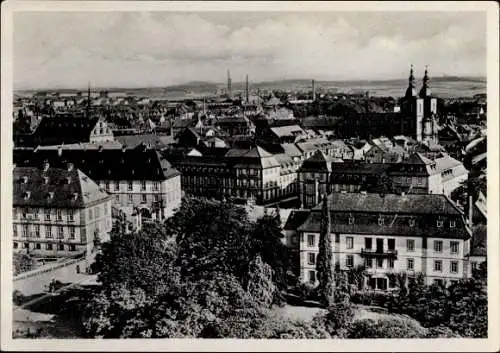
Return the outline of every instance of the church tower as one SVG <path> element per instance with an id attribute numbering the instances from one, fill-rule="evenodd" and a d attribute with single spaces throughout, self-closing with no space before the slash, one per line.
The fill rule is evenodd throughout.
<path id="1" fill-rule="evenodd" d="M 410 124 L 411 128 L 411 132 L 409 131 L 401 132 L 405 134 L 409 134 L 419 142 L 433 143 L 437 143 L 437 134 L 438 130 L 437 123 L 437 99 L 431 96 L 430 84 L 429 83 L 428 69 L 426 68 L 423 80 L 423 84 L 418 94 L 416 89 L 413 66 L 412 64 L 410 71 L 409 83 L 402 101 L 401 110 L 402 114 L 407 118 L 412 120 Z"/>

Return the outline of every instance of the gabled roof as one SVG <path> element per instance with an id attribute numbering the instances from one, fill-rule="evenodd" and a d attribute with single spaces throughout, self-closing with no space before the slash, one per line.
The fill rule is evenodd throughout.
<path id="1" fill-rule="evenodd" d="M 274 156 L 269 153 L 259 146 L 256 146 L 251 149 L 241 157 L 240 162 L 234 166 L 240 168 L 249 167 L 266 168 L 279 167 L 280 163 L 274 158 Z"/>
<path id="2" fill-rule="evenodd" d="M 300 169 L 301 171 L 304 170 L 322 170 L 330 172 L 332 171 L 331 162 L 330 158 L 325 155 L 322 151 L 318 150 L 316 150 L 313 155 L 304 161 Z"/>
<path id="3" fill-rule="evenodd" d="M 287 219 L 283 228 L 285 230 L 297 230 L 297 228 L 301 226 L 307 219 L 311 211 L 307 210 L 292 210 L 288 218 Z"/>
<path id="4" fill-rule="evenodd" d="M 408 158 L 403 161 L 403 163 L 412 164 L 419 164 L 430 165 L 435 163 L 420 153 L 417 152 L 410 155 Z"/>
<path id="5" fill-rule="evenodd" d="M 96 202 L 103 202 L 112 198 L 104 190 L 100 189 L 96 183 L 78 169 L 49 168 L 46 170 L 34 167 L 15 167 L 13 174 L 13 205 L 18 207 L 71 208 L 82 208 L 87 206 Z"/>
<path id="6" fill-rule="evenodd" d="M 119 149 L 69 150 L 40 150 L 29 153 L 14 150 L 14 163 L 20 166 L 40 166 L 45 160 L 53 167 L 65 167 L 68 162 L 72 163 L 83 172 L 94 180 L 154 180 L 159 181 L 169 179 L 180 174 L 175 168 L 171 167 L 170 163 L 162 158 L 158 151 L 140 145 L 134 149 Z"/>
<path id="7" fill-rule="evenodd" d="M 461 212 L 451 200 L 444 195 L 438 194 L 410 194 L 406 195 L 369 193 L 365 194 L 357 193 L 333 193 L 328 196 L 331 211 L 354 212 L 372 212 L 389 213 L 412 214 L 462 215 Z M 321 204 L 314 209 L 321 210 Z"/>
<path id="8" fill-rule="evenodd" d="M 305 134 L 305 132 L 300 126 L 296 125 L 290 125 L 286 126 L 272 127 L 270 129 L 273 133 L 275 135 L 278 137 L 296 137 L 294 136 Z"/>
<path id="9" fill-rule="evenodd" d="M 55 118 L 43 117 L 34 133 L 34 140 L 43 144 L 54 144 L 86 142 L 90 141 L 90 135 L 99 120 L 98 118 L 94 117 L 89 118 L 85 117 L 76 117 L 63 118 Z"/>

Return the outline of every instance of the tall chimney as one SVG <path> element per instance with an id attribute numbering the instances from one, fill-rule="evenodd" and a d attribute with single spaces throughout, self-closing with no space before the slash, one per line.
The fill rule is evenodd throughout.
<path id="1" fill-rule="evenodd" d="M 312 98 L 314 102 L 316 99 L 315 81 L 313 78 L 312 83 L 312 93 L 313 97 Z"/>
<path id="2" fill-rule="evenodd" d="M 232 83 L 230 75 L 230 71 L 228 69 L 227 71 L 227 90 L 229 98 L 232 98 Z"/>
<path id="3" fill-rule="evenodd" d="M 319 199 L 320 194 L 319 191 L 319 180 L 317 179 L 315 179 L 315 204 L 318 204 L 320 200 Z"/>
<path id="4" fill-rule="evenodd" d="M 469 178 L 467 186 L 468 204 L 468 221 L 470 229 L 472 230 L 473 222 L 473 206 L 474 208 L 473 199 L 473 192 L 471 183 Z"/>
<path id="5" fill-rule="evenodd" d="M 246 101 L 248 104 L 249 100 L 249 84 L 248 73 L 246 76 L 246 84 L 245 88 L 246 94 Z"/>

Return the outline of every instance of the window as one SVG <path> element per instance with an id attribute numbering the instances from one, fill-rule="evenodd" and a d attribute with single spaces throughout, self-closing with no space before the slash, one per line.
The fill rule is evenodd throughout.
<path id="1" fill-rule="evenodd" d="M 76 246 L 74 244 L 70 244 L 69 246 L 69 250 L 72 251 L 76 251 Z"/>
<path id="2" fill-rule="evenodd" d="M 74 210 L 70 209 L 66 212 L 68 212 L 68 217 L 69 221 L 74 221 Z"/>
<path id="3" fill-rule="evenodd" d="M 58 244 L 58 250 L 62 250 L 60 251 L 64 250 L 64 244 Z"/>
<path id="4" fill-rule="evenodd" d="M 442 270 L 442 260 L 435 260 L 434 263 L 434 271 L 437 272 L 441 272 Z"/>
<path id="5" fill-rule="evenodd" d="M 313 234 L 308 234 L 308 245 L 309 247 L 313 247 L 315 244 L 315 235 Z"/>
<path id="6" fill-rule="evenodd" d="M 384 259 L 380 258 L 377 258 L 376 261 L 377 268 L 383 268 L 383 265 Z"/>
<path id="7" fill-rule="evenodd" d="M 98 219 L 96 218 L 100 218 L 100 210 L 101 210 L 100 206 L 96 206 L 94 209 L 95 218 Z"/>
<path id="8" fill-rule="evenodd" d="M 28 230 L 28 225 L 23 225 L 22 228 L 22 236 L 24 237 L 28 237 L 29 229 Z"/>
<path id="9" fill-rule="evenodd" d="M 52 231 L 51 233 L 52 227 L 50 226 L 45 226 L 45 237 L 48 238 L 52 238 Z"/>
<path id="10" fill-rule="evenodd" d="M 372 265 L 372 261 L 373 263 L 372 258 L 365 258 L 365 267 L 368 268 L 372 268 L 373 264 Z"/>
<path id="11" fill-rule="evenodd" d="M 388 239 L 388 250 L 395 250 L 395 239 Z"/>
<path id="12" fill-rule="evenodd" d="M 407 258 L 407 269 L 410 270 L 414 270 L 414 259 L 409 258 L 408 260 Z"/>
<path id="13" fill-rule="evenodd" d="M 315 265 L 316 262 L 314 261 L 316 260 L 315 253 L 309 253 L 308 260 L 308 264 L 311 265 Z"/>
<path id="14" fill-rule="evenodd" d="M 348 220 L 349 225 L 355 224 L 354 223 L 354 217 L 350 216 Z"/>
<path id="15" fill-rule="evenodd" d="M 86 229 L 84 226 L 82 229 L 81 227 L 80 234 L 81 242 L 85 243 L 87 241 L 86 236 Z"/>
<path id="16" fill-rule="evenodd" d="M 58 239 L 64 239 L 64 231 L 63 227 L 58 227 Z"/>
<path id="17" fill-rule="evenodd" d="M 354 262 L 353 255 L 347 255 L 346 258 L 346 266 L 348 267 L 352 267 L 354 266 Z"/>
<path id="18" fill-rule="evenodd" d="M 303 243 L 304 241 L 304 234 L 302 233 L 300 233 L 300 242 Z"/>
<path id="19" fill-rule="evenodd" d="M 335 234 L 335 241 L 336 243 L 340 243 L 340 236 L 337 232 L 337 234 Z"/>
<path id="20" fill-rule="evenodd" d="M 452 254 L 457 254 L 459 251 L 459 242 L 455 241 L 451 241 L 450 244 L 450 249 Z"/>
<path id="21" fill-rule="evenodd" d="M 414 227 L 415 225 L 415 220 L 414 218 L 410 218 L 409 221 L 409 225 L 410 227 Z"/>
<path id="22" fill-rule="evenodd" d="M 13 248 L 16 249 L 18 249 L 18 243 L 16 242 L 13 243 Z"/>
<path id="23" fill-rule="evenodd" d="M 389 258 L 388 261 L 388 266 L 391 270 L 392 268 L 393 270 L 395 263 L 393 258 Z"/>
<path id="24" fill-rule="evenodd" d="M 49 209 L 48 208 L 45 212 L 45 219 L 46 221 L 50 221 L 51 219 L 51 210 Z"/>
<path id="25" fill-rule="evenodd" d="M 437 252 L 441 252 L 442 250 L 442 241 L 434 241 L 434 251 Z"/>
<path id="26" fill-rule="evenodd" d="M 458 261 L 451 261 L 450 266 L 450 272 L 453 273 L 458 273 Z"/>
<path id="27" fill-rule="evenodd" d="M 53 244 L 49 244 L 51 243 L 47 244 L 46 245 L 46 250 L 53 250 Z"/>
<path id="28" fill-rule="evenodd" d="M 36 243 L 35 245 L 35 249 L 38 250 L 42 249 L 41 248 L 41 244 L 40 243 Z"/>
<path id="29" fill-rule="evenodd" d="M 443 227 L 443 221 L 441 220 L 437 220 L 437 227 L 439 228 Z"/>
<path id="30" fill-rule="evenodd" d="M 133 185 L 132 181 L 128 181 L 128 191 L 132 191 L 133 189 Z"/>
<path id="31" fill-rule="evenodd" d="M 35 237 L 39 238 L 40 236 L 40 225 L 35 225 L 34 227 L 34 231 Z"/>
<path id="32" fill-rule="evenodd" d="M 315 271 L 309 271 L 309 281 L 311 284 L 315 284 L 316 280 L 316 275 Z"/>
<path id="33" fill-rule="evenodd" d="M 58 216 L 56 216 L 58 221 L 61 221 L 62 219 L 62 210 L 58 209 L 56 212 L 56 215 Z"/>
<path id="34" fill-rule="evenodd" d="M 29 249 L 29 243 L 24 243 L 23 245 L 25 246 L 22 246 L 26 249 Z"/>
<path id="35" fill-rule="evenodd" d="M 379 217 L 378 221 L 378 225 L 381 226 L 385 225 L 384 224 L 384 219 L 381 215 L 381 217 Z"/>
<path id="36" fill-rule="evenodd" d="M 147 195 L 146 194 L 142 194 L 142 202 L 145 203 L 147 202 Z"/>
<path id="37" fill-rule="evenodd" d="M 141 190 L 144 191 L 146 190 L 146 181 L 142 180 L 144 181 L 141 181 Z"/>
<path id="38" fill-rule="evenodd" d="M 372 238 L 365 238 L 365 249 L 370 250 L 372 247 Z"/>
<path id="39" fill-rule="evenodd" d="M 160 200 L 160 195 L 156 194 L 154 196 L 154 200 L 155 202 L 159 202 Z"/>
<path id="40" fill-rule="evenodd" d="M 39 212 L 38 208 L 34 208 L 33 210 L 34 218 L 37 219 L 39 218 Z"/>
<path id="41" fill-rule="evenodd" d="M 435 284 L 433 285 L 442 286 L 443 284 L 443 280 L 441 279 L 434 279 L 433 283 Z"/>
<path id="42" fill-rule="evenodd" d="M 17 229 L 17 225 L 14 224 L 13 227 L 13 237 L 17 237 L 18 235 Z"/>
<path id="43" fill-rule="evenodd" d="M 93 218 L 93 209 L 91 208 L 90 207 L 88 211 L 89 219 L 90 220 L 94 219 Z"/>
<path id="44" fill-rule="evenodd" d="M 346 237 L 346 245 L 347 249 L 353 249 L 353 237 Z"/>
<path id="45" fill-rule="evenodd" d="M 153 182 L 153 191 L 158 191 L 159 189 L 159 182 L 155 182 L 157 181 Z"/>
<path id="46" fill-rule="evenodd" d="M 120 186 L 119 181 L 115 181 L 114 185 L 114 189 L 115 191 L 119 191 L 120 190 Z"/>
<path id="47" fill-rule="evenodd" d="M 456 224 L 457 223 L 453 220 L 450 220 L 449 224 L 450 226 L 450 228 L 455 228 Z"/>
<path id="48" fill-rule="evenodd" d="M 74 240 L 76 237 L 75 235 L 76 231 L 75 233 L 75 228 L 71 227 L 70 230 L 70 239 Z"/>
<path id="49" fill-rule="evenodd" d="M 472 262 L 471 263 L 471 267 L 472 271 L 473 271 L 477 270 L 478 266 L 478 263 L 474 261 Z"/>
<path id="50" fill-rule="evenodd" d="M 128 194 L 128 203 L 132 203 L 133 201 L 133 195 L 132 194 Z"/>

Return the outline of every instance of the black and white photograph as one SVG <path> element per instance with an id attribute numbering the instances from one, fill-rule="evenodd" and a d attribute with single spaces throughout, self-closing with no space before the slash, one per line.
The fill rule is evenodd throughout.
<path id="1" fill-rule="evenodd" d="M 157 342 L 161 350 L 176 350 L 151 339 L 182 339 L 205 351 L 232 338 L 233 350 L 246 350 L 244 340 L 273 342 L 273 350 L 332 350 L 338 344 L 370 352 L 384 338 L 385 350 L 437 350 L 436 342 L 450 342 L 450 350 L 497 351 L 499 266 L 498 191 L 498 4 L 494 2 L 435 3 L 319 2 L 139 2 L 26 2 L 3 2 L 2 27 L 2 324 L 2 348 L 27 347 L 32 350 L 77 350 L 116 341 L 122 351 L 144 347 L 141 342 Z M 406 343 L 400 339 L 420 339 L 421 345 Z"/>

